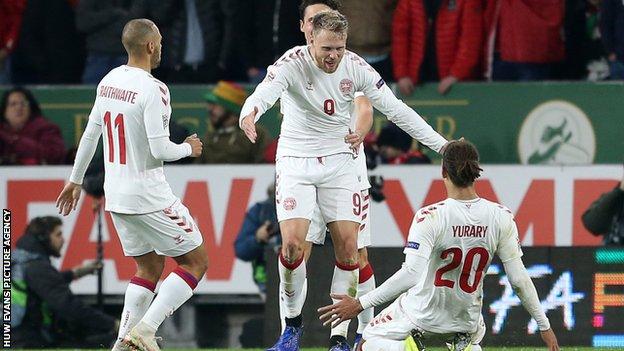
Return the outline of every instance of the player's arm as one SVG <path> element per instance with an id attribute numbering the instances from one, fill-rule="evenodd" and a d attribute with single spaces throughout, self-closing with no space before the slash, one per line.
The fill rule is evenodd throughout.
<path id="1" fill-rule="evenodd" d="M 254 91 L 246 100 L 241 110 L 239 118 L 239 125 L 251 142 L 255 143 L 257 136 L 255 124 L 264 113 L 272 107 L 280 96 L 289 86 L 289 77 L 291 74 L 284 59 L 288 53 L 274 64 L 267 68 L 267 74 L 262 82 L 258 85 Z"/>
<path id="2" fill-rule="evenodd" d="M 357 150 L 370 130 L 373 124 L 373 108 L 368 98 L 363 95 L 364 94 L 357 92 L 354 100 L 356 116 L 356 122 L 353 131 L 349 133 L 346 138 L 346 142 L 351 144 L 352 149 Z"/>
<path id="3" fill-rule="evenodd" d="M 388 279 L 381 285 L 357 299 L 344 295 L 332 295 L 332 298 L 339 300 L 337 303 L 323 307 L 317 311 L 321 314 L 320 318 L 325 325 L 329 324 L 333 326 L 357 316 L 362 310 L 380 305 L 394 299 L 414 286 L 422 279 L 423 273 L 426 268 L 433 246 L 434 229 L 431 216 L 425 216 L 419 211 L 412 224 L 408 238 L 408 242 L 404 250 L 406 257 L 401 269 Z"/>
<path id="4" fill-rule="evenodd" d="M 497 252 L 503 263 L 505 271 L 508 277 L 509 281 L 524 307 L 537 322 L 542 338 L 549 348 L 549 350 L 554 351 L 559 349 L 556 337 L 551 328 L 548 318 L 543 310 L 535 287 L 521 259 L 522 254 L 518 238 L 517 226 L 510 215 L 503 219 L 502 231 Z"/>
<path id="5" fill-rule="evenodd" d="M 90 162 L 96 152 L 98 141 L 102 132 L 101 124 L 96 106 L 94 105 L 88 119 L 87 125 L 81 137 L 69 181 L 64 187 L 56 201 L 56 206 L 61 214 L 65 216 L 75 209 L 81 193 L 81 185 L 83 181 L 85 173 Z"/>
<path id="6" fill-rule="evenodd" d="M 195 135 L 188 137 L 183 144 L 177 144 L 170 141 L 168 123 L 163 123 L 163 119 L 170 120 L 169 110 L 163 101 L 170 101 L 168 89 L 165 98 L 161 98 L 162 92 L 155 83 L 146 97 L 143 119 L 147 136 L 149 143 L 150 152 L 154 158 L 163 161 L 174 161 L 192 155 L 193 149 L 189 138 L 199 139 Z"/>
<path id="7" fill-rule="evenodd" d="M 407 133 L 413 138 L 437 152 L 441 151 L 447 140 L 433 129 L 419 114 L 397 98 L 377 72 L 367 66 L 362 66 L 356 65 L 362 84 L 362 90 L 367 97 L 371 100 L 373 106 L 383 113 L 390 121 L 394 123 Z"/>

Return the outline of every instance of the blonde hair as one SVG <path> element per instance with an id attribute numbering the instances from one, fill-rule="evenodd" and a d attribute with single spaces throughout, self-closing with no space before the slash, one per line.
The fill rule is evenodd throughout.
<path id="1" fill-rule="evenodd" d="M 341 36 L 346 36 L 348 29 L 348 22 L 345 16 L 339 12 L 334 10 L 329 10 L 325 11 L 321 11 L 314 16 L 312 20 L 313 28 L 313 35 L 315 35 L 321 30 L 326 30 L 334 33 Z"/>

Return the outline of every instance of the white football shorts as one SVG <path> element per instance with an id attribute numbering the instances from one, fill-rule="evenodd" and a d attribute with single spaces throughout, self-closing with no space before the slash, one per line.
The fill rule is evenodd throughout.
<path id="1" fill-rule="evenodd" d="M 190 212 L 178 199 L 175 203 L 166 209 L 145 214 L 123 214 L 111 212 L 111 216 L 121 242 L 125 256 L 140 256 L 153 251 L 160 255 L 175 257 L 188 253 L 202 244 L 203 240 L 202 235 Z"/>
<path id="2" fill-rule="evenodd" d="M 276 163 L 276 205 L 278 222 L 295 218 L 303 218 L 311 221 L 314 215 L 314 209 L 318 207 L 325 223 L 344 220 L 360 223 L 361 209 L 363 201 L 361 197 L 355 161 L 350 153 L 342 153 L 328 156 L 308 158 L 304 157 L 280 157 Z"/>
<path id="3" fill-rule="evenodd" d="M 362 201 L 360 213 L 360 224 L 357 241 L 358 249 L 371 246 L 370 210 L 370 197 L 368 188 L 361 191 L 361 197 Z M 306 241 L 319 245 L 323 245 L 325 241 L 327 232 L 326 223 L 325 223 L 318 207 L 314 208 L 314 214 L 312 218 L 306 238 Z"/>

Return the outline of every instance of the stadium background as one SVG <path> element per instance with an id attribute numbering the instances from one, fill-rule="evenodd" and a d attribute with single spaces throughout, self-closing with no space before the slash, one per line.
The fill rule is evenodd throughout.
<path id="1" fill-rule="evenodd" d="M 435 95 L 433 86 L 427 86 L 406 101 L 432 122 L 435 128 L 450 138 L 465 136 L 477 144 L 487 162 L 484 166 L 485 172 L 477 187 L 481 196 L 504 203 L 515 213 L 525 254 L 525 264 L 531 271 L 543 304 L 563 345 L 621 347 L 623 338 L 624 320 L 617 317 L 624 309 L 624 249 L 600 249 L 600 239 L 589 234 L 580 223 L 580 215 L 597 196 L 613 187 L 622 176 L 621 156 L 623 138 L 619 115 L 623 85 L 610 83 L 525 83 L 521 84 L 462 84 L 446 96 Z M 191 347 L 241 347 L 239 336 L 243 331 L 257 337 L 256 346 L 269 345 L 278 332 L 275 287 L 275 265 L 269 265 L 269 288 L 266 306 L 259 297 L 251 276 L 250 265 L 234 258 L 233 243 L 246 210 L 251 204 L 264 198 L 265 190 L 273 177 L 273 167 L 269 165 L 246 166 L 168 165 L 165 170 L 174 192 L 180 196 L 194 215 L 206 239 L 211 265 L 205 279 L 200 283 L 197 296 L 162 328 L 168 346 Z M 370 173 L 384 176 L 386 201 L 372 205 L 373 250 L 371 255 L 379 283 L 401 265 L 402 246 L 414 212 L 420 206 L 441 199 L 444 195 L 437 165 L 425 166 L 381 166 Z M 54 201 L 70 171 L 70 166 L 1 167 L 0 172 L 0 205 L 12 209 L 14 244 L 30 217 L 54 213 Z M 502 266 L 494 263 L 485 279 L 484 313 L 488 327 L 484 346 L 539 346 L 540 338 L 528 331 L 530 316 L 518 305 L 516 296 L 505 295 Z M 61 125 L 67 144 L 79 139 L 93 91 L 88 87 L 36 87 L 34 91 L 48 117 Z M 63 269 L 95 257 L 97 227 L 89 197 L 84 197 L 75 213 L 64 220 L 64 231 L 67 241 L 62 259 L 56 262 Z M 529 165 L 525 156 L 539 149 L 539 139 L 528 144 L 534 149 L 521 150 L 521 135 L 537 112 L 541 125 L 532 126 L 538 138 L 567 119 L 568 126 L 564 133 L 572 133 L 570 144 L 584 152 L 561 154 L 568 166 L 553 164 Z M 104 285 L 106 309 L 116 314 L 121 307 L 122 295 L 133 268 L 132 262 L 123 257 L 110 219 L 107 215 L 103 225 L 105 262 Z M 327 266 L 331 256 L 330 248 L 316 249 L 310 267 L 313 273 L 305 316 L 307 328 L 304 346 L 323 346 L 327 333 L 316 320 L 315 308 L 329 301 L 327 293 L 331 275 Z M 201 133 L 206 124 L 201 95 L 209 86 L 172 87 L 174 117 L 190 129 Z M 72 289 L 93 303 L 96 290 L 95 277 L 87 277 L 72 284 Z M 274 111 L 262 121 L 273 134 L 280 117 Z M 382 116 L 376 116 L 376 129 L 384 122 Z"/>

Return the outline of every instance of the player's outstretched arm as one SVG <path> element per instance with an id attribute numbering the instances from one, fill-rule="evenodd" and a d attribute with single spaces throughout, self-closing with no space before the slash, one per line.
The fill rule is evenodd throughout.
<path id="1" fill-rule="evenodd" d="M 88 166 L 97 148 L 97 144 L 101 133 L 101 126 L 97 125 L 90 117 L 84 132 L 79 143 L 71 175 L 69 181 L 59 195 L 56 202 L 56 206 L 60 214 L 65 216 L 75 209 L 81 193 L 81 185 Z"/>
<path id="2" fill-rule="evenodd" d="M 543 340 L 546 344 L 550 351 L 559 351 L 557 339 L 550 326 L 549 321 L 541 307 L 540 301 L 536 290 L 520 257 L 504 262 L 504 269 L 514 290 L 520 299 L 522 304 L 529 313 L 537 322 Z"/>
<path id="3" fill-rule="evenodd" d="M 356 151 L 357 151 L 360 145 L 370 130 L 373 124 L 373 108 L 368 98 L 362 95 L 355 97 L 354 101 L 355 105 L 355 110 L 357 114 L 356 118 L 355 129 L 348 134 L 345 138 L 345 142 L 351 144 L 351 148 Z"/>

